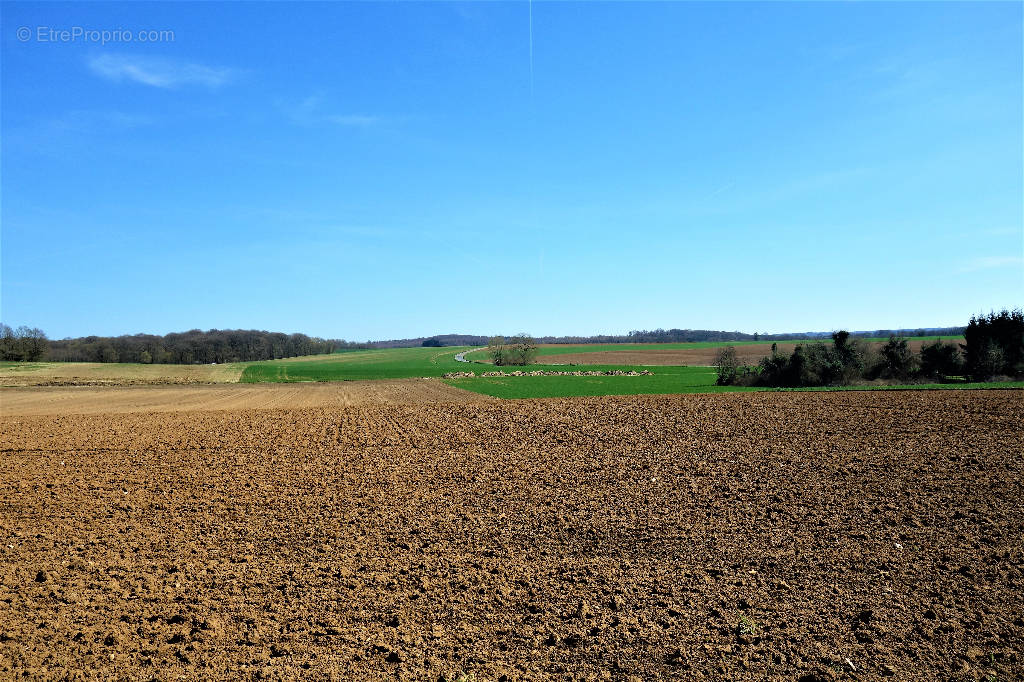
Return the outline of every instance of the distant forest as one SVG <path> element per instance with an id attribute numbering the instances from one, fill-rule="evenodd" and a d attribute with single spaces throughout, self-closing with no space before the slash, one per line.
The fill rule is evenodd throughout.
<path id="1" fill-rule="evenodd" d="M 593 343 L 682 343 L 738 341 L 771 341 L 815 339 L 828 338 L 832 332 L 808 332 L 768 334 L 705 330 L 681 329 L 631 330 L 627 335 L 579 337 L 544 337 L 536 339 L 538 343 L 560 344 Z M 942 328 L 925 328 L 913 330 L 884 330 L 853 332 L 852 337 L 876 337 L 885 338 L 897 334 L 908 336 L 942 335 L 957 336 L 963 333 L 964 327 L 946 327 Z"/>
<path id="2" fill-rule="evenodd" d="M 346 348 L 366 347 L 366 344 L 354 344 L 341 340 L 325 339 L 299 334 L 289 334 L 252 330 L 214 330 L 207 331 L 195 330 L 161 336 L 141 334 L 112 337 L 87 337 L 49 341 L 49 351 L 44 358 L 50 361 L 156 363 L 161 364 L 199 364 L 240 362 L 279 359 L 306 355 L 327 354 Z"/>
<path id="3" fill-rule="evenodd" d="M 646 343 L 673 343 L 751 341 L 814 340 L 829 338 L 832 332 L 808 332 L 768 334 L 686 329 L 658 329 L 654 330 L 634 330 L 625 335 L 561 336 L 535 337 L 535 343 L 552 344 Z M 376 348 L 389 348 L 423 346 L 487 345 L 489 336 L 452 335 L 369 342 L 369 346 Z M 861 331 L 851 333 L 852 338 L 875 337 L 884 339 L 894 335 L 911 336 L 961 336 L 965 327 L 954 327 Z"/>
<path id="4" fill-rule="evenodd" d="M 341 350 L 427 346 L 486 346 L 488 336 L 455 334 L 371 342 L 356 342 L 254 330 L 193 330 L 161 336 L 144 334 L 103 337 L 95 336 L 49 340 L 42 330 L 23 326 L 15 329 L 0 323 L 0 360 L 78 362 L 112 362 L 178 364 L 200 364 L 257 361 L 337 352 Z M 703 342 L 804 340 L 817 340 L 829 337 L 829 332 L 770 334 L 681 329 L 633 330 L 625 335 L 538 337 L 535 342 L 551 344 Z M 929 335 L 958 336 L 964 333 L 964 327 L 931 328 L 853 332 L 850 337 L 924 336 Z"/>

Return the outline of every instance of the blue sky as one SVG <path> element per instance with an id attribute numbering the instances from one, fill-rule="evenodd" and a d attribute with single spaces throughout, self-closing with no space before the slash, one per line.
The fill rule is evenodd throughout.
<path id="1" fill-rule="evenodd" d="M 532 81 L 528 3 L 303 3 L 4 3 L 2 7 L 2 321 L 42 327 L 52 338 L 208 328 L 257 328 L 360 340 L 448 333 L 592 334 L 675 327 L 773 332 L 962 325 L 973 312 L 1024 304 L 1024 140 L 1022 136 L 1022 5 L 1018 3 L 533 3 Z M 132 42 L 79 34 L 70 41 L 49 30 L 131 32 Z M 152 43 L 136 39 L 141 30 L 174 32 Z"/>

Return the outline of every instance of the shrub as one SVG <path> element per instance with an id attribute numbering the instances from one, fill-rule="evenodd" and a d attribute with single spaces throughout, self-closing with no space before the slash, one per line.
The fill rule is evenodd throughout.
<path id="1" fill-rule="evenodd" d="M 975 347 L 970 357 L 973 364 L 970 370 L 970 377 L 976 381 L 989 381 L 998 375 L 1006 373 L 1007 362 L 1001 347 L 995 341 L 987 340 L 979 347 Z"/>
<path id="2" fill-rule="evenodd" d="M 849 383 L 862 377 L 864 368 L 864 354 L 859 341 L 851 339 L 848 331 L 840 330 L 832 334 L 834 356 L 838 363 L 841 383 Z"/>
<path id="3" fill-rule="evenodd" d="M 904 379 L 909 378 L 915 368 L 915 359 L 909 348 L 906 338 L 899 336 L 890 336 L 888 341 L 881 349 L 882 366 L 880 368 L 880 375 L 889 378 Z"/>
<path id="4" fill-rule="evenodd" d="M 716 356 L 715 365 L 717 373 L 717 379 L 716 381 L 718 385 L 732 385 L 737 383 L 740 368 L 735 347 L 731 346 L 726 346 L 728 347 L 720 348 Z"/>
<path id="5" fill-rule="evenodd" d="M 502 366 L 506 364 L 505 359 L 505 341 L 504 336 L 494 336 L 489 338 L 487 352 L 496 366 Z"/>
<path id="6" fill-rule="evenodd" d="M 771 355 L 763 358 L 759 364 L 759 378 L 758 383 L 768 386 L 784 386 L 791 385 L 788 374 L 788 369 L 789 365 L 786 357 L 778 353 L 777 344 L 773 343 L 771 350 Z"/>
<path id="7" fill-rule="evenodd" d="M 920 354 L 920 370 L 922 375 L 929 378 L 940 379 L 950 376 L 960 375 L 963 371 L 963 363 L 960 352 L 956 344 L 950 343 L 943 343 L 940 338 L 933 342 L 923 345 Z"/>

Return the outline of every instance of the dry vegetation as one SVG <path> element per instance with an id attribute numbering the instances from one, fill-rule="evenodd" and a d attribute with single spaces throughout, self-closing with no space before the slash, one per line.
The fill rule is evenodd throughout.
<path id="1" fill-rule="evenodd" d="M 91 414 L 108 413 L 272 409 L 322 407 L 339 407 L 365 404 L 466 402 L 492 400 L 487 397 L 449 386 L 436 379 L 409 379 L 405 380 L 290 384 L 262 384 L 167 386 L 81 386 L 0 388 L 0 415 Z"/>
<path id="2" fill-rule="evenodd" d="M 25 363 L 5 363 L 0 366 L 0 386 L 4 386 L 133 385 L 166 384 L 233 383 L 238 381 L 247 363 L 236 363 L 220 365 L 178 365 L 156 364 L 54 362 L 29 362 Z"/>
<path id="3" fill-rule="evenodd" d="M 81 672 L 103 678 L 287 678 L 436 680 L 464 672 L 483 680 L 826 679 L 1020 679 L 1024 674 L 1024 513 L 1022 392 L 973 392 L 768 394 L 580 399 L 434 405 L 391 405 L 109 415 L 3 416 L 0 426 L 0 677 L 59 678 Z"/>

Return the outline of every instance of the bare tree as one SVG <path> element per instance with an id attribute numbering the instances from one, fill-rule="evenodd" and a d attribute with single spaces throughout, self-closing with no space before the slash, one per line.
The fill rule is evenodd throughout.
<path id="1" fill-rule="evenodd" d="M 38 361 L 45 356 L 49 348 L 47 336 L 41 329 L 21 326 L 14 330 L 9 326 L 0 322 L 0 359 L 4 360 L 25 361 Z"/>
<path id="2" fill-rule="evenodd" d="M 507 364 L 507 350 L 505 344 L 505 337 L 498 335 L 489 338 L 487 351 L 496 366 L 501 366 Z"/>
<path id="3" fill-rule="evenodd" d="M 490 337 L 487 350 L 496 366 L 511 365 L 521 366 L 530 364 L 535 361 L 537 353 L 537 346 L 533 338 L 524 333 L 512 337 L 507 340 L 502 336 Z"/>

